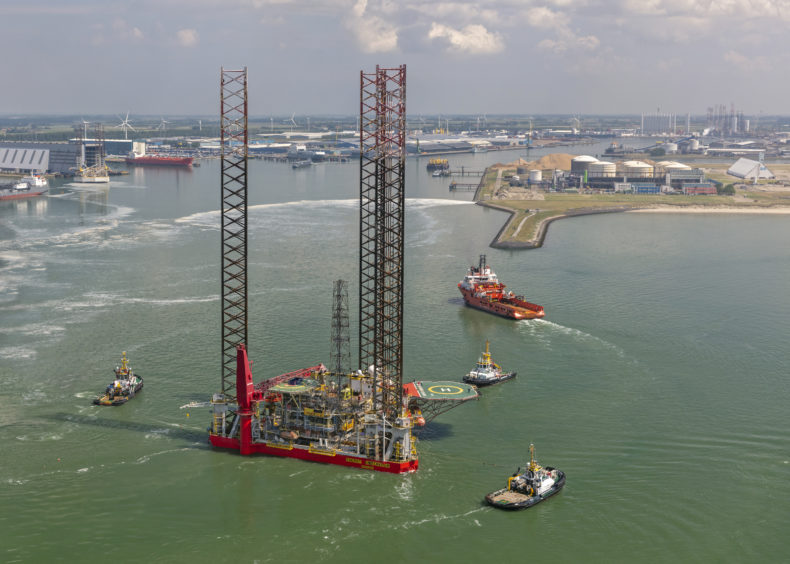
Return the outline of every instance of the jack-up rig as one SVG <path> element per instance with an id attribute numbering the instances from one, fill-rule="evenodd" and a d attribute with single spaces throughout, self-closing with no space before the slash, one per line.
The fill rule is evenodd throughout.
<path id="1" fill-rule="evenodd" d="M 418 467 L 416 440 L 411 430 L 461 403 L 478 397 L 475 387 L 457 382 L 413 382 L 403 385 L 403 347 L 405 123 L 406 66 L 360 73 L 360 240 L 359 283 L 359 369 L 351 372 L 345 367 L 348 342 L 347 290 L 344 281 L 335 282 L 332 322 L 332 367 L 321 364 L 254 383 L 247 354 L 247 70 L 221 70 L 222 223 L 222 389 L 212 397 L 212 420 L 208 435 L 212 446 L 240 451 L 242 455 L 259 453 L 394 473 L 413 471 Z"/>

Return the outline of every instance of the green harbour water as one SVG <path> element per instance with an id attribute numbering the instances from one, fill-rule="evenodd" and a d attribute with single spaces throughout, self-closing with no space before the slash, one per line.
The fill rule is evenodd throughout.
<path id="1" fill-rule="evenodd" d="M 633 213 L 580 217 L 552 223 L 544 247 L 529 251 L 494 250 L 487 246 L 508 216 L 470 203 L 471 193 L 448 193 L 448 180 L 429 176 L 423 160 L 407 160 L 404 380 L 458 380 L 472 367 L 489 338 L 494 361 L 519 373 L 517 379 L 483 390 L 481 399 L 444 414 L 419 433 L 420 470 L 400 476 L 272 457 L 242 457 L 207 445 L 208 408 L 192 406 L 208 400 L 220 382 L 219 161 L 207 161 L 194 170 L 139 168 L 103 187 L 64 184 L 45 197 L 0 204 L 0 562 L 286 562 L 523 561 L 536 558 L 567 562 L 785 562 L 790 552 L 786 531 L 790 508 L 790 296 L 790 220 L 789 216 Z M 256 381 L 329 360 L 332 281 L 342 277 L 350 282 L 352 353 L 355 349 L 358 245 L 358 164 L 322 164 L 294 171 L 286 164 L 251 161 L 249 191 L 249 351 Z M 508 288 L 547 308 L 545 320 L 514 322 L 464 307 L 456 285 L 482 252 Z M 540 462 L 566 471 L 568 484 L 556 497 L 525 511 L 508 513 L 483 505 L 484 494 L 499 488 L 526 459 L 532 442 Z M 141 395 L 120 408 L 99 408 L 90 402 L 107 384 L 123 350 L 146 383 Z M 451 167 L 479 168 L 525 155 L 513 152 L 450 156 Z M 603 152 L 601 147 L 578 147 L 568 153 Z"/>

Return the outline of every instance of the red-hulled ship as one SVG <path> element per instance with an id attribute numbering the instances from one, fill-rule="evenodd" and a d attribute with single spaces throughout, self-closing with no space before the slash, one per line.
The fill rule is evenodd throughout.
<path id="1" fill-rule="evenodd" d="M 168 166 L 191 167 L 193 163 L 193 157 L 182 157 L 158 155 L 137 155 L 135 154 L 125 159 L 126 164 L 132 165 L 153 166 Z"/>
<path id="2" fill-rule="evenodd" d="M 46 187 L 46 179 L 44 183 L 34 186 L 28 182 L 22 181 L 4 185 L 0 185 L 0 200 L 5 200 L 18 199 L 38 196 L 47 192 L 47 188 L 39 189 L 42 186 Z"/>
<path id="3" fill-rule="evenodd" d="M 517 320 L 526 319 L 542 318 L 545 314 L 543 307 L 525 300 L 523 296 L 517 296 L 511 291 L 505 291 L 506 285 L 499 282 L 497 276 L 486 262 L 486 255 L 480 255 L 480 261 L 478 266 L 470 266 L 468 273 L 458 286 L 464 298 L 466 305 L 501 316 Z"/>

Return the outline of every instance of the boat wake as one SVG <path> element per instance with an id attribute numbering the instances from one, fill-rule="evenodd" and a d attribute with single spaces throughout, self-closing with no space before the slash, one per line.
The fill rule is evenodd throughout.
<path id="1" fill-rule="evenodd" d="M 351 210 L 359 208 L 359 198 L 332 200 L 308 200 L 252 205 L 247 208 L 249 213 L 280 209 L 313 210 L 326 208 L 347 209 Z M 212 210 L 210 211 L 198 212 L 175 219 L 174 224 L 185 224 L 208 229 L 219 229 L 220 210 Z M 444 206 L 470 205 L 474 202 L 429 198 L 406 198 L 406 207 L 412 209 L 425 209 Z"/>
<path id="2" fill-rule="evenodd" d="M 528 320 L 521 320 L 517 322 L 519 330 L 533 338 L 543 341 L 550 345 L 551 336 L 569 337 L 575 341 L 582 342 L 595 343 L 613 351 L 621 358 L 625 358 L 626 354 L 624 350 L 616 345 L 598 337 L 575 328 L 569 327 L 544 319 L 532 319 Z"/>

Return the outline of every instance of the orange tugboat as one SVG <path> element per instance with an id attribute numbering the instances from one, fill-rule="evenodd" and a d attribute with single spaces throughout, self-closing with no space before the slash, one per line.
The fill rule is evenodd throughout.
<path id="1" fill-rule="evenodd" d="M 523 296 L 517 296 L 511 291 L 505 291 L 506 285 L 499 282 L 497 276 L 487 264 L 485 255 L 480 255 L 479 266 L 472 265 L 463 280 L 459 282 L 458 287 L 464 298 L 466 305 L 501 316 L 518 320 L 540 318 L 545 316 L 544 308 L 539 305 L 526 301 Z"/>

